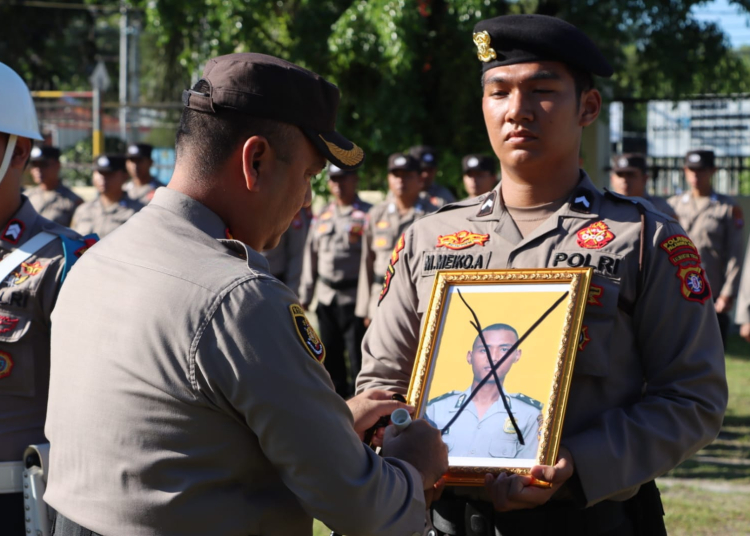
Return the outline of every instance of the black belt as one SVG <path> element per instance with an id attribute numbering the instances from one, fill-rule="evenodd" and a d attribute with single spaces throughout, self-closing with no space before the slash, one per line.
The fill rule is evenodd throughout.
<path id="1" fill-rule="evenodd" d="M 329 279 L 319 275 L 319 280 L 323 283 L 330 288 L 334 290 L 345 290 L 357 288 L 358 284 L 358 279 L 346 279 L 339 281 L 333 281 Z"/>

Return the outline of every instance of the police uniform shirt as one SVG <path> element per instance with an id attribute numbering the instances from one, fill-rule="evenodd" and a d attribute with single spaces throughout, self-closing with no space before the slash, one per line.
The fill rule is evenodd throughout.
<path id="1" fill-rule="evenodd" d="M 740 325 L 750 323 L 750 247 L 746 247 L 741 279 L 739 287 L 735 315 L 735 322 Z"/>
<path id="2" fill-rule="evenodd" d="M 150 202 L 153 197 L 155 190 L 162 185 L 152 178 L 151 182 L 137 187 L 132 180 L 126 184 L 123 188 L 129 198 L 138 202 L 145 206 Z"/>
<path id="3" fill-rule="evenodd" d="M 347 305 L 355 303 L 363 236 L 367 213 L 373 206 L 358 199 L 350 206 L 343 207 L 332 201 L 313 221 L 306 244 L 300 289 L 300 302 L 307 305 L 313 300 L 313 292 L 316 288 L 316 282 L 320 283 L 317 287 L 317 300 L 324 305 L 330 305 L 335 297 L 338 305 Z"/>
<path id="4" fill-rule="evenodd" d="M 438 208 L 450 203 L 457 201 L 455 197 L 448 188 L 437 183 L 433 182 L 426 190 L 421 193 L 421 196 Z"/>
<path id="5" fill-rule="evenodd" d="M 295 216 L 289 228 L 282 235 L 278 244 L 275 248 L 261 252 L 269 264 L 270 273 L 287 285 L 293 292 L 298 293 L 301 279 L 305 244 L 310 225 L 310 216 L 307 209 L 303 208 Z"/>
<path id="6" fill-rule="evenodd" d="M 403 247 L 392 263 L 393 274 L 364 340 L 362 370 L 358 378 L 357 392 L 376 387 L 403 393 L 407 391 L 419 342 L 420 323 L 427 310 L 437 268 L 488 269 L 593 267 L 594 273 L 581 332 L 561 442 L 571 451 L 588 505 L 610 498 L 624 499 L 633 495 L 639 486 L 671 469 L 717 437 L 728 398 L 722 347 L 713 302 L 695 247 L 676 222 L 630 198 L 598 192 L 585 173 L 566 204 L 523 239 L 500 200 L 500 185 L 487 195 L 448 206 L 416 223 L 406 232 Z M 646 221 L 642 283 L 638 284 L 642 209 Z M 451 234 L 463 248 L 453 251 L 439 246 Z M 461 231 L 478 234 L 483 240 L 474 240 L 458 238 Z"/>
<path id="7" fill-rule="evenodd" d="M 353 431 L 351 411 L 335 391 L 319 359 L 324 351 L 302 314 L 295 295 L 269 274 L 265 258 L 240 242 L 225 239 L 225 223 L 204 205 L 176 191 L 163 187 L 129 224 L 87 253 L 68 276 L 52 317 L 53 367 L 46 431 L 52 445 L 46 501 L 66 517 L 94 532 L 109 535 L 157 534 L 165 536 L 311 535 L 314 516 L 344 534 L 369 530 L 373 535 L 422 533 L 425 507 L 421 478 L 411 464 L 375 455 Z"/>
<path id="8" fill-rule="evenodd" d="M 133 200 L 123 194 L 119 202 L 105 206 L 99 197 L 78 207 L 75 212 L 71 224 L 71 228 L 84 235 L 94 233 L 103 238 L 123 224 L 144 207 L 139 201 Z"/>
<path id="9" fill-rule="evenodd" d="M 360 264 L 355 315 L 362 318 L 372 318 L 375 312 L 389 262 L 401 236 L 412 223 L 427 214 L 435 211 L 437 208 L 420 196 L 415 205 L 402 215 L 398 211 L 395 201 L 385 201 L 374 206 L 368 214 L 363 243 Z"/>
<path id="10" fill-rule="evenodd" d="M 65 266 L 65 258 L 61 240 L 55 239 L 40 249 L 13 270 L 9 276 L 0 283 L 0 462 L 21 461 L 24 450 L 30 444 L 46 442 L 44 431 L 50 367 L 50 316 L 57 297 Z M 40 216 L 25 197 L 21 206 L 6 224 L 0 235 L 0 254 L 3 259 L 26 244 L 30 239 L 42 231 L 76 240 L 80 238 L 77 234 Z"/>
<path id="11" fill-rule="evenodd" d="M 742 232 L 743 222 L 736 202 L 732 197 L 712 192 L 708 198 L 695 198 L 688 192 L 681 195 L 671 197 L 668 201 L 675 211 L 679 221 L 697 247 L 709 280 L 714 297 L 724 296 L 735 297 L 739 286 L 742 248 Z"/>
<path id="12" fill-rule="evenodd" d="M 645 195 L 644 199 L 648 201 L 659 211 L 674 219 L 677 219 L 677 216 L 674 210 L 667 200 L 661 197 L 655 196 Z"/>
<path id="13" fill-rule="evenodd" d="M 474 401 L 470 402 L 442 437 L 448 448 L 450 457 L 476 457 L 501 458 L 536 459 L 539 439 L 539 429 L 541 422 L 541 403 L 523 394 L 506 394 L 506 400 L 524 439 L 525 445 L 521 445 L 502 401 L 498 398 L 480 418 Z M 442 430 L 456 414 L 472 392 L 471 387 L 464 391 L 451 391 L 428 402 L 425 417 L 435 427 Z"/>
<path id="14" fill-rule="evenodd" d="M 83 203 L 83 199 L 61 183 L 55 189 L 50 191 L 37 186 L 26 190 L 25 193 L 32 205 L 41 216 L 47 219 L 66 227 L 70 225 L 74 213 L 77 207 Z"/>

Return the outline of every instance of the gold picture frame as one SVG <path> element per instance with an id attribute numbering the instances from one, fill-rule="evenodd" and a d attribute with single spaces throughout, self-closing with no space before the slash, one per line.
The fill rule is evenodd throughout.
<path id="1" fill-rule="evenodd" d="M 407 398 L 416 408 L 416 416 L 426 418 L 443 431 L 443 439 L 449 447 L 449 471 L 445 481 L 450 485 L 483 485 L 485 474 L 507 472 L 528 474 L 533 465 L 553 465 L 557 457 L 570 384 L 592 275 L 591 267 L 563 269 L 537 269 L 440 271 L 436 274 Z M 506 389 L 520 390 L 511 394 Z"/>

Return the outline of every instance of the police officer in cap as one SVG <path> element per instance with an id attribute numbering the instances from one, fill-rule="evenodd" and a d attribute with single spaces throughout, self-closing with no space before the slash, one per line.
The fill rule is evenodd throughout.
<path id="1" fill-rule="evenodd" d="M 71 228 L 82 234 L 96 233 L 102 239 L 123 224 L 144 206 L 140 201 L 129 198 L 122 189 L 128 177 L 126 169 L 126 159 L 124 155 L 116 154 L 107 154 L 100 156 L 96 159 L 92 182 L 98 193 L 96 198 L 79 206 L 75 212 L 71 224 Z"/>
<path id="2" fill-rule="evenodd" d="M 420 164 L 421 175 L 423 182 L 423 196 L 432 204 L 438 207 L 454 202 L 456 199 L 449 189 L 435 182 L 438 169 L 438 154 L 434 147 L 422 145 L 411 147 L 408 152 L 412 156 L 418 160 Z"/>
<path id="3" fill-rule="evenodd" d="M 328 168 L 328 187 L 333 196 L 332 200 L 313 221 L 306 244 L 300 289 L 300 302 L 307 311 L 315 294 L 318 300 L 316 311 L 321 338 L 326 347 L 326 359 L 324 363 L 339 394 L 347 398 L 353 394 L 354 382 L 361 366 L 361 344 L 365 329 L 363 320 L 354 314 L 363 236 L 367 214 L 372 205 L 361 200 L 357 193 L 358 174 L 356 170 L 345 170 L 331 163 Z"/>
<path id="4" fill-rule="evenodd" d="M 650 196 L 647 189 L 648 177 L 648 167 L 645 155 L 638 153 L 627 153 L 613 156 L 611 165 L 610 186 L 615 193 L 628 197 L 640 197 L 647 200 L 658 210 L 671 217 L 676 218 L 674 210 L 665 199 L 655 196 Z"/>
<path id="5" fill-rule="evenodd" d="M 721 339 L 725 347 L 730 323 L 730 313 L 739 288 L 742 250 L 742 230 L 744 226 L 744 220 L 741 208 L 733 197 L 715 192 L 712 187 L 712 179 L 716 171 L 715 154 L 710 150 L 694 150 L 688 152 L 685 158 L 685 176 L 690 190 L 680 195 L 672 196 L 668 201 L 675 211 L 679 221 L 697 248 L 714 296 L 716 310 L 721 330 Z"/>
<path id="6" fill-rule="evenodd" d="M 358 392 L 380 388 L 406 393 L 419 343 L 420 326 L 429 306 L 436 268 L 424 258 L 439 255 L 482 255 L 494 269 L 592 267 L 593 273 L 563 426 L 558 460 L 551 466 L 532 466 L 529 475 L 487 475 L 484 488 L 449 488 L 433 506 L 432 520 L 438 533 L 455 535 L 524 534 L 617 535 L 665 534 L 661 506 L 653 480 L 712 441 L 719 431 L 728 398 L 724 362 L 711 294 L 694 245 L 675 221 L 637 199 L 599 191 L 578 164 L 582 130 L 598 118 L 602 100 L 591 75 L 611 76 L 612 68 L 586 34 L 560 19 L 539 15 L 511 15 L 480 21 L 473 36 L 483 74 L 482 107 L 490 141 L 501 167 L 501 182 L 489 194 L 450 205 L 414 223 L 405 234 L 397 260 L 391 266 L 390 289 L 380 302 L 363 342 L 363 364 L 357 386 Z M 462 246 L 459 251 L 446 251 L 445 241 Z M 549 482 L 551 487 L 536 487 L 534 479 Z"/>
<path id="7" fill-rule="evenodd" d="M 47 427 L 52 471 L 45 497 L 58 512 L 54 535 L 110 534 L 310 536 L 314 517 L 341 533 L 355 535 L 421 534 L 426 506 L 441 475 L 447 470 L 447 454 L 438 432 L 422 419 L 398 434 L 392 425 L 380 437 L 384 458 L 362 443 L 365 431 L 402 404 L 385 392 L 359 396 L 345 402 L 335 391 L 322 362 L 326 352 L 293 292 L 270 274 L 266 260 L 257 252 L 275 245 L 301 207 L 311 205 L 311 179 L 323 170 L 327 159 L 343 169 L 354 169 L 364 161 L 363 150 L 334 130 L 339 90 L 317 75 L 285 61 L 261 54 L 239 53 L 210 59 L 194 88 L 183 93 L 183 108 L 176 140 L 176 168 L 168 186 L 157 190 L 151 202 L 136 216 L 82 259 L 63 287 L 52 322 L 54 362 Z"/>
<path id="8" fill-rule="evenodd" d="M 497 183 L 497 166 L 495 158 L 480 154 L 468 154 L 462 159 L 463 181 L 468 197 L 471 198 L 485 194 L 491 191 Z"/>
<path id="9" fill-rule="evenodd" d="M 131 181 L 126 184 L 124 188 L 129 198 L 137 201 L 144 205 L 148 204 L 154 194 L 154 191 L 161 185 L 150 173 L 150 169 L 153 164 L 152 156 L 153 146 L 149 144 L 140 143 L 129 145 L 127 152 L 126 168 Z"/>
<path id="10" fill-rule="evenodd" d="M 48 219 L 66 227 L 70 225 L 74 211 L 84 200 L 62 183 L 59 175 L 60 169 L 60 149 L 50 146 L 33 147 L 31 154 L 31 174 L 37 186 L 26 190 L 25 194 L 38 213 Z"/>

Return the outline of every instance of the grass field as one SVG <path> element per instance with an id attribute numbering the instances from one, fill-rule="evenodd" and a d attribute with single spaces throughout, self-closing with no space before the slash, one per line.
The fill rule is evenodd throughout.
<path id="1" fill-rule="evenodd" d="M 667 526 L 670 536 L 733 536 L 750 535 L 750 345 L 734 335 L 729 341 L 726 362 L 729 391 L 729 404 L 722 429 L 716 441 L 657 481 L 662 494 L 666 516 Z M 331 533 L 323 524 L 316 522 L 314 530 L 315 536 L 327 536 Z"/>

